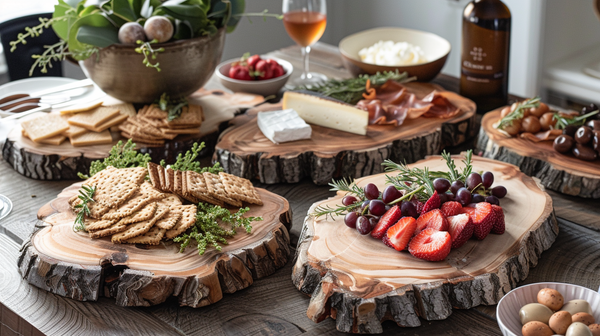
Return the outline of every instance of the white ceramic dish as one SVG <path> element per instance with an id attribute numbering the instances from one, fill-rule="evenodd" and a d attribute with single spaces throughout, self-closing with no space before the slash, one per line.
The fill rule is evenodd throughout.
<path id="1" fill-rule="evenodd" d="M 53 87 L 66 84 L 77 81 L 76 79 L 60 77 L 35 77 L 14 81 L 0 86 L 0 97 L 2 97 L 13 94 L 22 93 L 31 93 L 42 90 L 49 89 Z M 73 99 L 73 100 L 88 99 L 93 99 L 104 94 L 95 84 L 89 91 Z M 0 117 L 4 117 L 12 115 L 14 114 L 0 110 Z M 60 93 L 56 93 L 56 95 L 60 95 Z"/>
<path id="2" fill-rule="evenodd" d="M 571 300 L 578 299 L 582 299 L 588 301 L 592 308 L 594 317 L 596 321 L 600 321 L 600 293 L 590 289 L 581 286 L 564 283 L 552 282 L 543 282 L 522 286 L 514 289 L 505 295 L 499 302 L 497 306 L 497 320 L 500 328 L 504 336 L 522 336 L 521 330 L 522 326 L 520 321 L 519 312 L 520 308 L 526 304 L 537 302 L 537 295 L 538 291 L 544 288 L 550 288 L 555 289 L 563 295 L 565 303 Z"/>
<path id="3" fill-rule="evenodd" d="M 257 94 L 264 96 L 272 95 L 275 94 L 285 85 L 293 71 L 293 67 L 292 64 L 279 58 L 261 55 L 261 58 L 266 59 L 270 58 L 275 60 L 285 69 L 285 74 L 276 78 L 265 80 L 250 81 L 233 79 L 228 76 L 231 63 L 239 60 L 238 58 L 225 61 L 217 66 L 215 73 L 222 85 L 234 92 L 241 92 Z"/>

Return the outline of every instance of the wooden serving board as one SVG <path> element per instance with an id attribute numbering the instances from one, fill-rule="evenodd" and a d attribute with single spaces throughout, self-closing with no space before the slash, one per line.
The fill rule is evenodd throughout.
<path id="1" fill-rule="evenodd" d="M 242 228 L 220 252 L 209 246 L 201 257 L 194 246 L 188 247 L 183 253 L 179 253 L 179 244 L 170 242 L 155 246 L 110 243 L 110 237 L 99 239 L 90 239 L 87 233 L 72 231 L 74 216 L 68 204 L 68 199 L 77 192 L 82 184 L 78 183 L 68 187 L 54 199 L 39 210 L 37 226 L 44 227 L 32 234 L 22 249 L 18 264 L 21 276 L 31 284 L 49 292 L 81 301 L 96 301 L 101 296 L 114 298 L 118 306 L 149 306 L 158 304 L 173 296 L 177 297 L 181 306 L 200 307 L 219 301 L 225 293 L 231 293 L 250 286 L 254 280 L 269 276 L 287 263 L 290 253 L 288 230 L 291 226 L 291 213 L 287 199 L 262 189 L 257 189 L 263 201 L 263 206 L 252 205 L 246 216 L 263 216 L 263 221 L 253 223 L 252 234 L 247 234 Z"/>
<path id="2" fill-rule="evenodd" d="M 344 225 L 343 216 L 330 219 L 306 217 L 298 245 L 292 279 L 298 289 L 311 297 L 307 312 L 308 317 L 316 323 L 330 317 L 336 319 L 336 326 L 339 331 L 361 333 L 382 333 L 382 321 L 391 320 L 404 327 L 416 327 L 421 325 L 421 318 L 428 320 L 442 320 L 451 315 L 453 308 L 466 309 L 476 306 L 497 304 L 500 298 L 527 277 L 530 268 L 536 265 L 542 252 L 550 247 L 558 235 L 558 225 L 553 210 L 552 200 L 533 179 L 520 172 L 516 166 L 475 156 L 473 165 L 475 170 L 493 171 L 497 185 L 504 185 L 508 190 L 508 195 L 500 201 L 505 213 L 506 232 L 501 235 L 491 234 L 482 241 L 471 239 L 459 249 L 453 249 L 445 261 L 431 262 L 415 258 L 406 251 L 397 252 L 369 235 L 364 236 Z M 408 166 L 447 171 L 446 163 L 438 156 L 433 156 Z M 382 191 L 385 184 L 385 173 L 357 179 L 359 187 L 374 182 Z M 340 193 L 335 197 L 313 204 L 309 210 L 309 215 L 318 205 L 339 205 L 344 194 Z M 458 167 L 464 166 L 456 160 Z"/>
<path id="3" fill-rule="evenodd" d="M 399 127 L 378 125 L 369 125 L 367 135 L 363 136 L 311 124 L 313 136 L 309 139 L 279 144 L 274 144 L 264 136 L 258 127 L 256 117 L 258 112 L 282 109 L 280 104 L 261 106 L 235 118 L 230 122 L 231 127 L 222 133 L 215 149 L 213 160 L 219 162 L 227 172 L 250 179 L 258 179 L 263 183 L 296 183 L 307 176 L 316 184 L 322 185 L 331 182 L 331 178 L 351 177 L 356 178 L 382 172 L 381 163 L 388 158 L 398 162 L 414 162 L 428 155 L 437 154 L 446 146 L 455 146 L 474 136 L 476 131 L 475 113 L 476 107 L 472 101 L 453 93 L 451 101 L 454 105 L 461 108 L 462 112 L 456 116 L 448 119 L 426 118 L 407 120 Z M 409 83 L 405 86 L 420 98 L 434 90 L 444 90 L 437 85 L 426 83 Z"/>
<path id="4" fill-rule="evenodd" d="M 58 146 L 35 143 L 22 135 L 20 125 L 16 125 L 10 132 L 2 150 L 3 158 L 19 173 L 30 178 L 42 180 L 61 180 L 78 179 L 77 172 L 87 173 L 91 162 L 106 157 L 111 148 L 120 140 L 127 141 L 118 133 L 113 133 L 113 144 L 78 147 L 73 147 L 68 140 Z M 211 155 L 218 138 L 219 133 L 226 127 L 226 123 L 233 118 L 240 109 L 254 106 L 264 101 L 263 97 L 246 94 L 229 94 L 219 90 L 206 91 L 202 89 L 189 97 L 190 103 L 201 105 L 205 112 L 205 119 L 198 134 L 179 135 L 174 140 L 166 140 L 164 145 L 156 147 L 139 144 L 139 152 L 144 153 L 149 153 L 153 162 L 157 163 L 163 159 L 169 163 L 174 162 L 178 154 L 187 151 L 197 142 L 205 142 L 206 147 L 199 155 L 204 156 Z M 118 102 L 113 98 L 108 97 L 112 104 Z M 28 118 L 33 118 L 44 114 L 40 113 Z"/>
<path id="5" fill-rule="evenodd" d="M 516 165 L 526 174 L 540 179 L 542 183 L 546 188 L 570 195 L 596 199 L 600 198 L 600 160 L 586 161 L 575 158 L 572 154 L 562 154 L 553 150 L 553 141 L 545 141 L 536 143 L 525 139 L 509 137 L 492 126 L 500 119 L 500 109 L 486 113 L 483 117 L 476 148 L 486 157 L 510 163 Z"/>

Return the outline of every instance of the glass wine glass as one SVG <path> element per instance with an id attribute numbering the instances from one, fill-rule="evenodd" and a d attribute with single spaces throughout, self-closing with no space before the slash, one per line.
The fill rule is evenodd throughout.
<path id="1" fill-rule="evenodd" d="M 295 85 L 310 86 L 321 82 L 327 80 L 326 76 L 319 73 L 309 72 L 309 55 L 312 45 L 320 39 L 324 32 L 326 27 L 326 0 L 283 0 L 283 6 L 282 11 L 284 15 L 283 20 L 284 26 L 289 36 L 298 44 L 302 47 L 303 63 L 303 71 L 301 76 L 291 83 Z"/>

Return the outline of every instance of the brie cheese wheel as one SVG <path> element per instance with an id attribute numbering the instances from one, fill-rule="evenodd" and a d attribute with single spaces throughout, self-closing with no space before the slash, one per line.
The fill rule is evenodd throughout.
<path id="1" fill-rule="evenodd" d="M 309 123 L 321 126 L 361 135 L 367 135 L 368 117 L 368 112 L 359 109 L 353 106 L 301 93 L 288 91 L 284 93 L 282 101 L 284 109 L 294 109 L 303 120 Z"/>
<path id="2" fill-rule="evenodd" d="M 265 136 L 273 142 L 277 144 L 278 143 L 293 141 L 304 139 L 310 139 L 312 130 L 310 126 L 292 109 L 286 109 L 286 110 L 267 112 L 259 112 L 257 118 L 258 126 Z"/>

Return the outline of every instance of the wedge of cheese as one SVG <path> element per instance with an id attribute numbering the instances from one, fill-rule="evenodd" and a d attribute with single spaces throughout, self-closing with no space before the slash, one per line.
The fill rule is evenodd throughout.
<path id="1" fill-rule="evenodd" d="M 352 133 L 363 135 L 367 135 L 368 117 L 368 112 L 361 110 L 350 105 L 314 96 L 301 93 L 288 91 L 284 93 L 282 101 L 283 109 L 294 109 L 302 119 L 308 123 Z"/>

